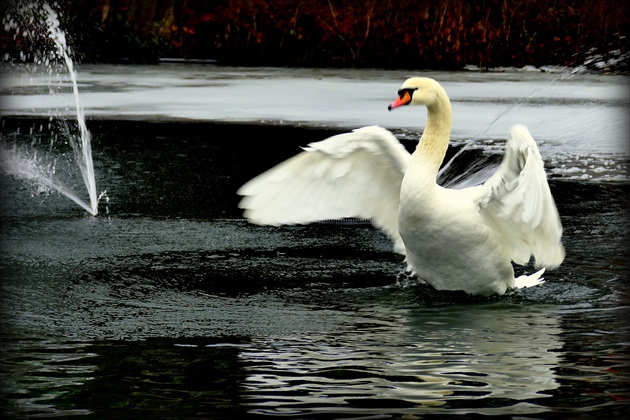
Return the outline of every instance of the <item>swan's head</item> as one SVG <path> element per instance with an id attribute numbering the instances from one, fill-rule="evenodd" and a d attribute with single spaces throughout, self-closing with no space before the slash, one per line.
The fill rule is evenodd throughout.
<path id="1" fill-rule="evenodd" d="M 422 105 L 431 107 L 437 103 L 443 97 L 448 98 L 443 88 L 438 82 L 433 79 L 425 77 L 413 77 L 406 80 L 398 91 L 398 98 L 388 106 L 388 110 L 392 110 L 405 105 Z"/>

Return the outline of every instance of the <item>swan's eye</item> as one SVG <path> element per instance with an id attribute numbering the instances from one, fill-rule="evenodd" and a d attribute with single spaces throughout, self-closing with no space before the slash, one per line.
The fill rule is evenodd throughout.
<path id="1" fill-rule="evenodd" d="M 418 88 L 403 88 L 405 89 L 400 89 L 398 92 L 399 98 L 402 100 L 404 98 L 405 94 L 409 94 L 409 98 L 411 98 L 413 94 L 417 89 Z"/>

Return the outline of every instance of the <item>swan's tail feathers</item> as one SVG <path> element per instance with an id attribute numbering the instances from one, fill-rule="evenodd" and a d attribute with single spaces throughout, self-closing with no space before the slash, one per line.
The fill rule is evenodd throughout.
<path id="1" fill-rule="evenodd" d="M 540 276 L 545 272 L 545 268 L 542 269 L 530 275 L 522 275 L 515 279 L 515 288 L 518 289 L 532 287 L 544 283 L 544 279 Z"/>

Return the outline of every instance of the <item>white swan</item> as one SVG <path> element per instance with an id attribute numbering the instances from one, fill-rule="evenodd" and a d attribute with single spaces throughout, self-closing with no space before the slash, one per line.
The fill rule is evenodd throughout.
<path id="1" fill-rule="evenodd" d="M 425 105 L 428 111 L 426 126 L 415 151 L 411 156 L 391 132 L 376 126 L 365 127 L 312 144 L 300 153 L 246 183 L 237 192 L 244 197 L 239 205 L 250 222 L 263 225 L 304 224 L 319 220 L 353 217 L 370 219 L 393 240 L 395 250 L 405 256 L 409 268 L 437 290 L 459 290 L 479 295 L 503 294 L 507 289 L 533 286 L 542 283 L 543 268 L 532 275 L 515 278 L 511 261 L 523 265 L 533 256 L 537 267 L 556 268 L 564 259 L 561 222 L 547 182 L 542 159 L 535 141 L 523 125 L 514 126 L 510 131 L 502 164 L 484 184 L 459 190 L 447 189 L 436 184 L 436 177 L 449 144 L 452 114 L 450 101 L 442 85 L 427 77 L 414 77 L 405 81 L 398 93 L 399 97 L 389 106 L 390 110 L 406 105 Z"/>

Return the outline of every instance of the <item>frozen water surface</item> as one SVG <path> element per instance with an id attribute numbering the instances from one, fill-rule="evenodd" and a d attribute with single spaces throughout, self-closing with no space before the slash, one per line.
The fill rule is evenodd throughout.
<path id="1" fill-rule="evenodd" d="M 541 153 L 554 164 L 554 171 L 570 177 L 623 179 L 627 168 L 628 144 L 628 78 L 624 76 L 603 76 L 565 72 L 516 71 L 496 73 L 338 69 L 233 68 L 210 65 L 164 64 L 149 66 L 100 65 L 80 67 L 78 76 L 83 104 L 88 118 L 114 118 L 119 119 L 221 121 L 329 127 L 348 129 L 375 124 L 394 130 L 407 130 L 412 136 L 421 131 L 425 121 L 424 109 L 405 109 L 389 112 L 386 108 L 404 79 L 415 74 L 433 77 L 444 85 L 452 100 L 454 116 L 453 138 L 456 142 L 474 140 L 474 147 L 500 149 L 510 127 L 517 123 L 526 124 L 541 146 Z M 71 116 L 71 94 L 49 94 L 50 75 L 33 72 L 24 72 L 24 68 L 7 68 L 2 75 L 1 115 L 48 115 L 52 111 Z M 584 155 L 593 155 L 596 161 L 584 163 Z M 621 173 L 614 172 L 620 164 Z"/>
<path id="2" fill-rule="evenodd" d="M 417 75 L 433 77 L 444 85 L 454 105 L 454 137 L 459 138 L 473 138 L 480 135 L 490 138 L 503 138 L 513 123 L 527 124 L 538 138 L 560 147 L 580 148 L 585 151 L 622 152 L 627 133 L 628 78 L 624 76 L 570 75 L 562 72 L 525 72 L 493 73 L 340 69 L 229 68 L 210 65 L 162 64 L 153 66 L 81 66 L 79 70 L 80 89 L 86 114 L 92 117 L 191 119 L 197 120 L 304 124 L 347 128 L 376 124 L 392 129 L 396 128 L 418 130 L 424 125 L 424 111 L 410 110 L 388 113 L 386 107 L 405 78 Z M 65 95 L 48 95 L 50 76 L 7 69 L 2 75 L 2 115 L 47 115 L 51 109 L 67 107 L 71 99 Z M 490 126 L 494 119 L 504 113 L 504 117 Z"/>

